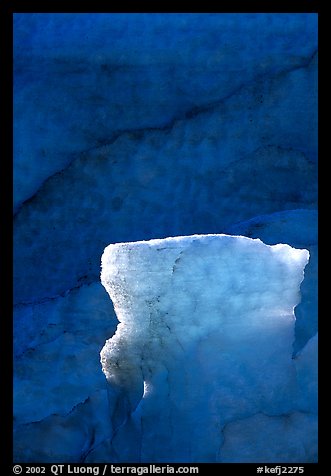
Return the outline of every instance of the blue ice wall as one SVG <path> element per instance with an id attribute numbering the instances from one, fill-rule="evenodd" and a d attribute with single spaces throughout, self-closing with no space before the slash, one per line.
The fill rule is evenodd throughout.
<path id="1" fill-rule="evenodd" d="M 105 431 L 94 413 L 92 402 L 100 402 L 103 380 L 96 354 L 114 330 L 117 321 L 110 322 L 111 304 L 99 284 L 99 263 L 104 247 L 109 243 L 197 233 L 235 233 L 260 238 L 270 244 L 281 242 L 309 249 L 311 256 L 302 290 L 303 299 L 297 310 L 297 331 L 294 352 L 300 350 L 317 329 L 316 305 L 317 265 L 317 14 L 143 14 L 16 14 L 14 20 L 14 273 L 16 362 L 21 370 L 17 378 L 17 457 L 29 460 L 38 458 L 63 461 L 62 446 L 49 454 L 50 440 L 40 445 L 40 435 L 65 423 L 65 415 L 74 408 L 78 411 L 92 405 L 86 425 L 103 435 Z M 81 458 L 87 443 L 71 437 L 73 422 L 68 431 L 68 458 Z M 55 378 L 45 382 L 47 359 L 59 362 Z M 87 328 L 85 307 L 96 309 L 98 325 Z M 79 369 L 73 354 L 90 369 L 86 374 Z M 52 421 L 54 414 L 60 415 L 61 421 Z M 90 351 L 81 342 L 89 342 Z M 68 389 L 60 396 L 60 387 Z"/>

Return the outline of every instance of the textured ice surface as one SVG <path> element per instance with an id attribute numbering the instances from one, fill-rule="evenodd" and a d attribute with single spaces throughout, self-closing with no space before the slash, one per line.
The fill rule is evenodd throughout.
<path id="1" fill-rule="evenodd" d="M 100 255 L 108 243 L 196 233 L 224 232 L 228 225 L 263 214 L 298 208 L 315 208 L 317 199 L 316 186 L 317 49 L 316 19 L 314 15 L 91 15 L 15 15 L 15 127 L 14 182 L 17 211 L 15 222 L 15 303 L 31 303 L 41 299 L 52 298 L 80 284 L 97 280 Z M 80 254 L 75 253 L 77 235 L 80 240 Z M 135 41 L 138 30 L 140 41 Z"/>
<path id="2" fill-rule="evenodd" d="M 213 14 L 140 14 L 36 14 L 32 15 L 16 14 L 14 26 L 15 82 L 15 204 L 19 205 L 36 192 L 45 179 L 64 168 L 80 152 L 112 141 L 122 131 L 169 127 L 174 120 L 198 113 L 200 109 L 208 109 L 216 104 L 220 105 L 244 86 L 251 84 L 256 88 L 255 102 L 264 102 L 266 92 L 258 85 L 265 77 L 282 79 L 285 72 L 304 69 L 316 51 L 316 33 L 317 15 Z M 314 125 L 309 119 L 311 101 L 315 99 L 311 89 L 301 101 L 302 88 L 306 88 L 307 79 L 296 81 L 292 78 L 294 94 L 281 94 L 271 102 L 266 98 L 269 107 L 275 101 L 282 113 L 282 120 L 277 125 L 279 137 L 283 137 L 283 146 L 292 146 L 312 152 L 316 141 Z M 298 114 L 301 125 L 289 133 L 289 125 Z M 255 129 L 256 114 L 247 136 Z M 268 139 L 270 121 L 266 120 L 266 139 Z"/>
<path id="3" fill-rule="evenodd" d="M 318 377 L 318 334 L 315 334 L 308 342 L 306 345 L 295 358 L 295 362 L 298 381 L 298 393 L 297 391 L 298 408 L 303 412 L 313 412 L 317 413 L 318 405 L 318 395 L 317 391 Z"/>
<path id="4" fill-rule="evenodd" d="M 282 243 L 309 250 L 310 258 L 301 288 L 302 300 L 296 309 L 295 350 L 298 360 L 305 344 L 316 332 L 317 243 L 316 239 L 317 170 L 317 15 L 307 14 L 178 14 L 81 15 L 71 14 L 16 14 L 14 20 L 14 184 L 15 215 L 14 224 L 15 438 L 14 447 L 16 461 L 106 461 L 110 453 L 115 461 L 126 446 L 126 432 L 112 444 L 108 415 L 101 426 L 97 407 L 104 416 L 106 407 L 100 401 L 105 383 L 98 359 L 99 350 L 116 329 L 116 319 L 109 299 L 99 280 L 100 256 L 108 243 L 199 233 L 241 234 L 261 239 L 269 244 Z M 315 373 L 303 364 L 300 371 L 306 386 Z"/>
<path id="5" fill-rule="evenodd" d="M 305 270 L 305 279 L 301 287 L 301 291 L 302 299 L 296 310 L 295 336 L 294 351 L 295 353 L 303 347 L 311 337 L 315 335 L 317 331 L 318 321 L 318 238 L 317 234 L 318 226 L 318 216 L 316 210 L 299 209 L 295 210 L 288 210 L 268 215 L 260 215 L 249 220 L 232 225 L 225 230 L 229 233 L 240 234 L 254 238 L 259 238 L 268 244 L 273 244 L 284 242 L 298 248 L 305 248 L 309 250 L 310 257 L 309 262 Z"/>
<path id="6" fill-rule="evenodd" d="M 32 462 L 41 461 L 47 463 L 68 463 L 84 461 L 92 449 L 98 448 L 104 440 L 111 437 L 111 427 L 107 418 L 108 410 L 107 389 L 100 389 L 91 393 L 88 398 L 74 406 L 70 411 L 61 414 L 53 413 L 40 420 L 27 422 L 16 426 L 14 432 L 15 445 L 14 450 L 15 459 L 19 461 Z M 63 386 L 60 393 L 66 393 Z"/>
<path id="7" fill-rule="evenodd" d="M 110 384 L 110 394 L 114 401 L 112 423 L 116 432 L 112 441 L 112 449 L 121 462 L 129 457 L 141 461 L 223 461 L 224 429 L 234 421 L 248 419 L 247 431 L 255 432 L 254 423 L 250 424 L 249 419 L 260 413 L 276 418 L 262 418 L 263 431 L 276 433 L 274 447 L 258 452 L 263 440 L 253 450 L 249 449 L 249 439 L 243 442 L 259 461 L 264 461 L 265 456 L 283 461 L 296 461 L 297 452 L 284 451 L 285 445 L 279 445 L 284 425 L 279 417 L 286 414 L 291 417 L 287 423 L 290 429 L 282 438 L 292 438 L 292 432 L 300 439 L 300 431 L 306 432 L 314 418 L 296 418 L 297 377 L 292 358 L 292 346 L 294 338 L 294 308 L 300 300 L 299 290 L 309 253 L 283 244 L 268 246 L 259 240 L 225 235 L 196 235 L 143 242 L 114 244 L 107 247 L 102 258 L 102 282 L 111 297 L 119 323 L 116 333 L 106 344 L 101 353 L 102 368 Z M 305 461 L 311 457 L 310 450 L 300 452 L 300 457 Z M 235 452 L 230 435 L 224 455 L 231 454 L 228 445 Z M 127 441 L 126 450 L 120 451 L 122 439 Z M 246 458 L 232 456 L 232 462 Z M 316 411 L 308 403 L 309 411 Z"/>
<path id="8" fill-rule="evenodd" d="M 208 123 L 201 118 L 196 128 L 186 123 L 167 134 L 160 132 L 149 134 L 141 139 L 122 138 L 111 146 L 90 152 L 73 163 L 63 175 L 55 177 L 47 183 L 44 190 L 17 215 L 15 222 L 14 239 L 16 254 L 14 273 L 16 286 L 14 290 L 16 302 L 28 302 L 47 297 L 53 297 L 76 285 L 96 280 L 99 272 L 98 263 L 102 251 L 109 241 L 118 242 L 153 238 L 154 233 L 159 236 L 212 232 L 216 232 L 232 224 L 261 214 L 296 208 L 313 208 L 317 195 L 316 168 L 301 152 L 284 150 L 274 147 L 261 147 L 243 158 L 238 150 L 238 159 L 230 165 L 226 163 L 226 149 L 229 145 L 216 144 L 203 137 Z M 215 135 L 222 137 L 223 122 L 219 122 Z M 79 236 L 80 253 L 76 254 L 77 236 Z M 38 267 L 39 259 L 43 255 L 43 267 Z M 220 117 L 216 113 L 211 129 Z M 232 154 L 236 152 L 236 146 L 231 146 Z M 63 262 L 63 249 L 67 258 Z M 303 195 L 297 190 L 305 190 Z"/>
<path id="9" fill-rule="evenodd" d="M 315 415 L 310 414 L 293 412 L 294 413 L 277 416 L 267 415 L 260 413 L 242 420 L 231 423 L 224 429 L 224 435 L 225 443 L 223 449 L 223 462 L 234 462 L 232 461 L 251 463 L 262 461 L 268 463 L 290 462 L 295 463 L 299 461 L 308 463 L 317 462 L 317 419 Z"/>
<path id="10" fill-rule="evenodd" d="M 64 415 L 70 412 L 74 407 L 83 402 L 95 391 L 105 388 L 103 376 L 100 370 L 98 355 L 104 343 L 105 335 L 114 332 L 117 320 L 112 319 L 112 306 L 101 284 L 95 283 L 75 290 L 67 296 L 33 306 L 21 306 L 15 312 L 14 343 L 15 352 L 14 393 L 14 406 L 15 422 L 19 425 L 39 421 L 53 414 Z"/>

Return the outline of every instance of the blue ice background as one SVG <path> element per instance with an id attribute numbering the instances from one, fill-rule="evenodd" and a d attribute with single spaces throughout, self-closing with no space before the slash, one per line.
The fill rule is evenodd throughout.
<path id="1" fill-rule="evenodd" d="M 99 283 L 100 257 L 107 243 L 197 233 L 232 233 L 261 238 L 266 243 L 282 242 L 309 249 L 311 256 L 302 288 L 302 302 L 297 308 L 295 352 L 299 350 L 317 330 L 317 14 L 16 14 L 14 20 L 14 242 L 15 346 L 18 382 L 16 455 L 19 460 L 33 460 L 36 456 L 53 461 L 61 451 L 51 441 L 51 433 L 41 450 L 40 439 L 46 428 L 56 428 L 68 412 L 87 401 L 97 379 L 100 386 L 103 379 L 96 354 L 116 327 L 109 299 Z M 83 457 L 86 440 L 80 441 L 72 425 L 66 423 L 68 454 L 76 460 Z M 91 361 L 88 373 L 78 369 L 72 354 L 79 356 L 80 364 Z M 98 315 L 98 326 L 93 326 L 88 318 L 93 311 Z M 76 341 L 85 340 L 90 346 L 83 352 Z M 66 387 L 65 397 L 59 390 Z M 51 378 L 47 366 L 52 365 Z"/>

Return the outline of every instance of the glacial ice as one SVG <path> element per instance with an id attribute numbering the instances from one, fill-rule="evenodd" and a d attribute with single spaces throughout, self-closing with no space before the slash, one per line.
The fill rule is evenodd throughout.
<path id="1" fill-rule="evenodd" d="M 296 308 L 294 360 L 298 375 L 294 401 L 298 421 L 304 421 L 298 416 L 316 408 L 317 282 L 317 14 L 39 14 L 14 14 L 14 347 L 14 457 L 16 462 L 96 462 L 140 459 L 138 447 L 127 447 L 129 422 L 113 434 L 106 399 L 106 382 L 99 361 L 99 352 L 118 324 L 112 306 L 99 278 L 100 257 L 107 244 L 197 233 L 223 233 L 259 238 L 267 244 L 284 243 L 309 250 L 310 256 L 301 288 L 301 302 Z M 109 386 L 109 408 L 116 428 L 126 407 L 119 408 L 118 391 Z M 222 428 L 227 441 L 222 447 L 223 461 L 239 458 L 238 451 L 231 454 L 230 437 L 239 419 Z M 299 441 L 298 446 L 309 446 L 309 441 Z M 254 458 L 253 444 L 247 457 Z M 261 425 L 268 417 L 257 417 Z M 240 452 L 244 452 L 244 434 Z M 144 383 L 147 394 L 151 387 Z"/>
<path id="2" fill-rule="evenodd" d="M 195 462 L 250 461 L 310 461 L 316 457 L 314 444 L 309 445 L 310 440 L 316 439 L 316 407 L 308 402 L 303 410 L 299 401 L 304 400 L 306 390 L 300 379 L 315 372 L 304 367 L 314 366 L 316 361 L 298 356 L 296 363 L 292 358 L 295 318 L 294 309 L 300 300 L 300 286 L 309 257 L 308 250 L 293 248 L 286 244 L 266 245 L 262 241 L 241 236 L 217 235 L 195 235 L 109 245 L 103 253 L 101 280 L 112 300 L 119 323 L 115 335 L 107 341 L 101 353 L 102 367 L 108 381 L 109 396 L 113 410 L 111 417 L 114 434 L 108 449 L 121 461 Z M 294 452 L 289 451 L 283 441 L 294 436 L 299 441 Z M 252 436 L 256 425 L 261 428 L 260 438 L 255 446 Z M 263 436 L 276 432 L 271 446 Z M 312 379 L 310 391 L 312 401 L 316 382 Z M 245 428 L 238 440 L 236 425 Z M 311 346 L 310 355 L 315 355 L 316 346 Z M 296 365 L 304 371 L 297 372 Z M 246 454 L 239 449 L 245 447 Z"/>
<path id="3" fill-rule="evenodd" d="M 244 235 L 253 238 L 259 238 L 265 243 L 270 245 L 282 242 L 284 242 L 296 248 L 306 248 L 309 252 L 309 262 L 305 270 L 305 278 L 301 288 L 301 301 L 296 309 L 294 354 L 301 350 L 309 340 L 316 334 L 318 327 L 318 216 L 317 210 L 297 209 L 278 212 L 267 215 L 260 215 L 249 220 L 238 223 L 231 226 L 226 229 L 226 233 L 238 235 Z"/>
<path id="4" fill-rule="evenodd" d="M 317 16 L 304 14 L 287 15 L 249 14 L 122 14 L 18 14 L 14 15 L 15 94 L 14 101 L 15 123 L 15 166 L 14 203 L 16 209 L 39 189 L 45 180 L 65 168 L 77 153 L 105 143 L 111 143 L 119 132 L 163 127 L 179 117 L 185 118 L 186 113 L 214 103 L 240 89 L 245 82 L 252 83 L 268 76 L 300 66 L 312 53 L 316 46 Z M 276 101 L 267 99 L 269 91 L 264 95 L 267 102 L 267 111 L 255 115 L 253 123 L 241 118 L 244 123 L 248 141 L 257 133 L 256 120 L 262 119 L 265 139 L 273 143 L 307 150 L 315 156 L 316 128 L 309 118 L 314 108 L 310 103 L 314 99 L 313 88 L 306 89 L 306 78 L 294 81 L 279 94 Z M 269 110 L 276 106 L 282 119 L 273 127 Z M 255 95 L 263 93 L 260 83 Z M 301 126 L 291 127 L 296 119 Z"/>

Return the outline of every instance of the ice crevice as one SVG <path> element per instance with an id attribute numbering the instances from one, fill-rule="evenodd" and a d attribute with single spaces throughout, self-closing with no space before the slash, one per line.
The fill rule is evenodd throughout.
<path id="1" fill-rule="evenodd" d="M 284 244 L 266 245 L 261 240 L 238 236 L 213 234 L 176 237 L 146 241 L 110 244 L 102 256 L 101 281 L 112 300 L 119 322 L 115 335 L 107 341 L 101 352 L 101 362 L 115 410 L 112 446 L 117 447 L 125 440 L 140 462 L 168 461 L 181 462 L 197 461 L 204 462 L 224 462 L 233 459 L 236 445 L 248 448 L 241 461 L 250 461 L 256 457 L 249 444 L 254 435 L 254 424 L 259 427 L 260 436 L 254 447 L 259 461 L 281 460 L 286 461 L 311 461 L 315 459 L 316 418 L 314 377 L 308 387 L 303 379 L 317 372 L 316 338 L 294 361 L 292 355 L 295 321 L 294 310 L 300 299 L 300 285 L 304 278 L 304 269 L 309 259 L 309 251 Z M 286 454 L 286 431 L 289 439 L 298 438 L 293 454 Z M 271 449 L 267 447 L 269 434 L 276 433 Z M 236 425 L 241 425 L 242 439 L 238 441 Z M 118 461 L 125 461 L 125 456 L 117 452 Z M 288 418 L 284 428 L 282 418 Z"/>
<path id="2" fill-rule="evenodd" d="M 92 285 L 99 282 L 99 281 L 92 277 L 80 283 L 79 282 L 82 277 L 77 279 L 77 284 L 71 287 L 66 289 L 59 293 L 50 296 L 46 296 L 40 299 L 29 301 L 22 301 L 15 304 L 15 307 L 18 308 L 28 306 L 34 306 L 42 304 L 62 298 L 68 296 L 72 292 L 80 289 L 86 286 Z"/>
<path id="3" fill-rule="evenodd" d="M 316 461 L 318 285 L 317 198 L 318 141 L 317 100 L 318 60 L 317 15 L 307 14 L 122 14 L 16 14 L 14 20 L 14 229 L 13 310 L 14 382 L 14 463 L 92 463 L 185 462 Z M 100 257 L 109 243 L 113 244 L 103 265 L 104 287 L 100 281 Z M 278 249 L 265 246 L 285 243 Z M 191 235 L 195 234 L 226 234 L 221 236 Z"/>
<path id="4" fill-rule="evenodd" d="M 261 74 L 254 78 L 242 83 L 226 95 L 212 102 L 196 106 L 180 115 L 173 117 L 173 119 L 165 124 L 160 126 L 150 126 L 133 129 L 125 129 L 113 132 L 112 136 L 99 141 L 86 149 L 71 154 L 65 166 L 50 175 L 42 182 L 34 193 L 16 206 L 14 212 L 14 221 L 25 206 L 29 205 L 40 192 L 41 194 L 48 182 L 56 177 L 61 175 L 77 160 L 83 155 L 93 151 L 100 150 L 113 144 L 121 137 L 127 135 L 137 135 L 141 136 L 146 133 L 158 131 L 170 131 L 175 127 L 178 122 L 190 120 L 201 114 L 204 114 L 212 111 L 243 90 L 244 88 L 249 87 L 257 82 L 268 79 L 272 80 L 284 75 L 289 74 L 297 70 L 308 68 L 319 53 L 317 47 L 311 54 L 303 58 L 301 62 L 292 65 L 278 71 Z"/>
<path id="5" fill-rule="evenodd" d="M 68 416 L 73 414 L 76 410 L 85 405 L 90 401 L 90 396 L 87 396 L 85 399 L 76 403 L 72 406 L 69 411 L 63 412 L 50 413 L 44 417 L 40 419 L 36 420 L 32 420 L 27 422 L 21 423 L 18 426 L 18 428 L 22 427 L 26 427 L 44 422 L 48 420 L 53 417 L 59 417 L 63 418 L 68 417 Z"/>

